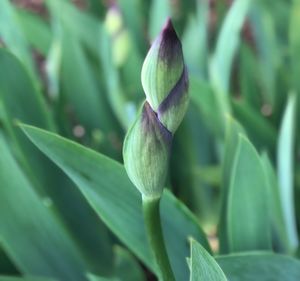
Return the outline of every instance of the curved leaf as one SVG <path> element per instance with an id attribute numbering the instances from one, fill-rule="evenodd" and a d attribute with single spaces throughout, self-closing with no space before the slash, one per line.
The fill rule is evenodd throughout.
<path id="1" fill-rule="evenodd" d="M 80 145 L 49 132 L 30 126 L 22 126 L 22 128 L 35 145 L 40 149 L 64 171 L 75 183 L 97 213 L 114 233 L 118 236 L 123 243 L 128 247 L 147 265 L 154 270 L 154 265 L 151 259 L 150 252 L 147 242 L 144 223 L 142 213 L 142 202 L 141 197 L 137 190 L 130 181 L 123 166 L 113 160 L 106 157 Z M 197 221 L 184 205 L 168 192 L 165 192 L 162 201 L 161 215 L 164 234 L 168 252 L 171 260 L 171 264 L 179 280 L 188 280 L 188 268 L 185 263 L 185 259 L 189 251 L 187 239 L 190 235 L 198 240 L 206 249 L 210 249 L 208 243 L 204 234 L 197 223 Z"/>

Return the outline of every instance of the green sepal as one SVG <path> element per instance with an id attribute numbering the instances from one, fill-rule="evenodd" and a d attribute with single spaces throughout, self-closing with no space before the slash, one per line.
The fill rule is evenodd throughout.
<path id="1" fill-rule="evenodd" d="M 172 140 L 172 135 L 160 122 L 156 114 L 152 109 L 148 102 L 145 102 L 135 122 L 127 134 L 124 143 L 123 151 L 124 163 L 127 173 L 130 179 L 142 194 L 146 198 L 157 198 L 161 196 L 166 179 L 168 170 L 169 153 Z"/>

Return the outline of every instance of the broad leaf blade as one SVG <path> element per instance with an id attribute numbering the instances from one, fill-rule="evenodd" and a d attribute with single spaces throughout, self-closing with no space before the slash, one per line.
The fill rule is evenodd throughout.
<path id="1" fill-rule="evenodd" d="M 75 143 L 48 132 L 29 126 L 23 126 L 22 128 L 33 142 L 52 160 L 63 169 L 68 176 L 75 182 L 97 213 L 114 233 L 118 236 L 123 243 L 128 247 L 146 264 L 151 268 L 154 269 L 149 250 L 146 237 L 142 213 L 141 196 L 129 180 L 127 175 L 123 166 L 112 160 L 89 149 L 83 147 Z M 192 214 L 174 197 L 170 193 L 166 192 L 162 199 L 162 208 L 161 212 L 165 239 L 172 266 L 179 280 L 187 280 L 188 276 L 188 268 L 185 263 L 185 259 L 189 251 L 187 243 L 187 238 L 191 236 L 198 240 L 207 250 L 209 247 L 206 238 Z"/>

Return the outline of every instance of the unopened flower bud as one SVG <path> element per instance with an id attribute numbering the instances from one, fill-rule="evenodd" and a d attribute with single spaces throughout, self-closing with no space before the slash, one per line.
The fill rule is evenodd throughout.
<path id="1" fill-rule="evenodd" d="M 161 195 L 166 179 L 168 168 L 169 153 L 172 139 L 172 135 L 160 122 L 148 102 L 145 102 L 141 112 L 133 126 L 128 133 L 124 143 L 124 161 L 127 172 L 130 179 L 144 196 L 153 198 L 158 197 Z"/>
<path id="2" fill-rule="evenodd" d="M 184 62 L 181 43 L 178 37 L 170 19 L 169 19 L 159 36 L 156 38 L 149 51 L 144 62 L 142 70 L 142 83 L 147 99 L 153 110 L 157 113 L 160 120 L 168 130 L 174 133 L 180 124 L 185 114 L 188 103 L 188 97 L 187 92 L 188 84 L 187 71 Z"/>
<path id="3" fill-rule="evenodd" d="M 142 110 L 133 126 L 128 132 L 124 143 L 123 154 L 125 167 L 130 179 L 140 191 L 144 197 L 156 198 L 161 196 L 167 175 L 171 144 L 173 135 L 180 124 L 187 109 L 188 103 L 188 93 L 187 95 L 188 84 L 187 71 L 184 63 L 181 43 L 176 33 L 170 20 L 168 20 L 163 30 L 151 47 L 144 62 L 142 70 L 142 83 L 147 99 L 143 106 Z"/>

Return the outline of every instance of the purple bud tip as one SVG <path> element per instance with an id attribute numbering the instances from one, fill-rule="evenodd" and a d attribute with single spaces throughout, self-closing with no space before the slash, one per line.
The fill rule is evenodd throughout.
<path id="1" fill-rule="evenodd" d="M 163 34 L 165 32 L 172 32 L 176 33 L 174 27 L 172 23 L 171 18 L 168 18 L 162 30 Z"/>
<path id="2" fill-rule="evenodd" d="M 168 18 L 164 27 L 162 30 L 160 37 L 160 42 L 159 55 L 162 60 L 166 61 L 167 64 L 171 64 L 176 62 L 179 58 L 183 60 L 182 55 L 182 50 L 181 43 L 178 37 L 171 20 L 172 19 Z"/>

